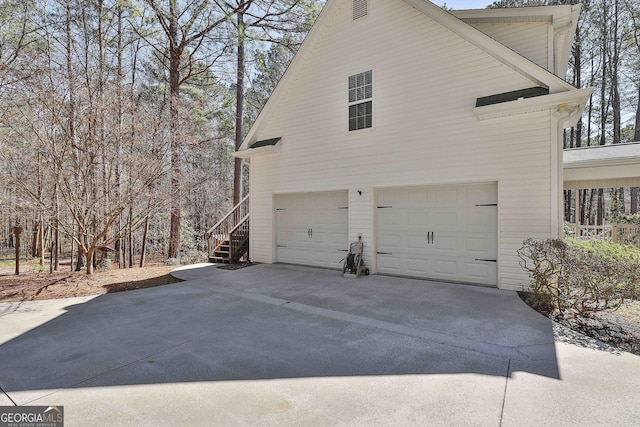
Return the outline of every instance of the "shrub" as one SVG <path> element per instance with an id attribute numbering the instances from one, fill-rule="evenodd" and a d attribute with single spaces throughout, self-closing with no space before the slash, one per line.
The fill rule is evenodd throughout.
<path id="1" fill-rule="evenodd" d="M 605 309 L 617 309 L 627 298 L 638 298 L 640 282 L 640 250 L 633 246 L 623 245 L 601 240 L 583 240 L 570 238 L 563 240 L 552 239 L 542 240 L 527 239 L 517 253 L 521 260 L 520 264 L 529 274 L 532 279 L 531 292 L 541 300 L 549 300 L 558 313 L 568 317 L 583 316 Z"/>

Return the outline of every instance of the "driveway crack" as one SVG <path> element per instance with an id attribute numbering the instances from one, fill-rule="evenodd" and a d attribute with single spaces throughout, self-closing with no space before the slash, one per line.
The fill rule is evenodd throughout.
<path id="1" fill-rule="evenodd" d="M 14 406 L 18 406 L 16 402 L 12 399 L 6 391 L 0 387 L 0 392 L 6 396 L 11 402 Z"/>
<path id="2" fill-rule="evenodd" d="M 507 366 L 505 378 L 505 382 L 503 394 L 499 424 L 499 426 L 502 426 L 504 414 L 504 411 L 506 400 L 507 391 L 508 383 L 510 375 L 510 363 L 511 359 L 509 358 L 507 361 Z"/>

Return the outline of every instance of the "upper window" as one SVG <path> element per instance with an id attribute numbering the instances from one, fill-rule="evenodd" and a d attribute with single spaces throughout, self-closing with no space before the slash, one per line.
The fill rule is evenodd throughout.
<path id="1" fill-rule="evenodd" d="M 349 131 L 353 131 L 372 127 L 372 100 L 373 92 L 372 71 L 367 71 L 349 77 Z"/>

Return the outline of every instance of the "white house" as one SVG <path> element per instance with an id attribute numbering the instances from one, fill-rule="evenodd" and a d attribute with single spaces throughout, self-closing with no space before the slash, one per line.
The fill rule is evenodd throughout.
<path id="1" fill-rule="evenodd" d="M 516 251 L 526 238 L 559 237 L 562 227 L 562 131 L 578 120 L 592 89 L 576 89 L 564 79 L 580 7 L 562 6 L 448 12 L 425 0 L 328 0 L 314 27 L 236 154 L 250 162 L 250 253 L 252 261 L 270 263 L 277 262 L 339 268 L 349 243 L 363 237 L 366 263 L 371 272 L 519 289 L 530 280 L 520 266 Z"/>

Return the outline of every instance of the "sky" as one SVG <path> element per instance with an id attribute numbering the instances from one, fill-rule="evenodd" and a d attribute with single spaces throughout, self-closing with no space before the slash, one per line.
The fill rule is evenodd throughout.
<path id="1" fill-rule="evenodd" d="M 441 6 L 446 2 L 447 7 L 451 9 L 483 9 L 487 6 L 493 3 L 493 0 L 431 0 L 435 5 Z"/>

